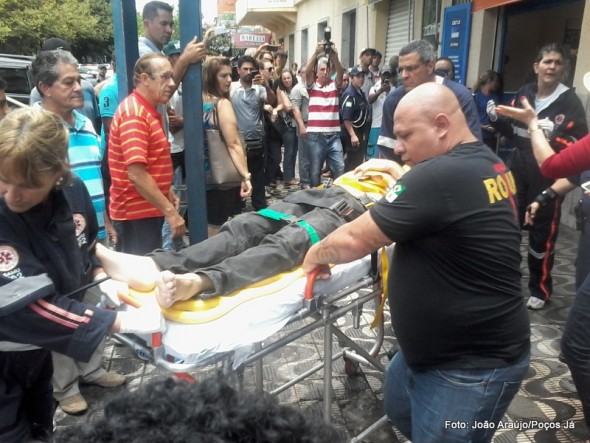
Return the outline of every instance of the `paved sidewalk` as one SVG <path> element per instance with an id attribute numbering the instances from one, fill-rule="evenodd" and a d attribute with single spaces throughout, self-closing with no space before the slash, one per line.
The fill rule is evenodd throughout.
<path id="1" fill-rule="evenodd" d="M 512 404 L 504 421 L 504 428 L 497 431 L 494 442 L 501 443 L 524 442 L 580 442 L 590 437 L 585 425 L 577 396 L 573 390 L 567 366 L 558 360 L 560 336 L 574 292 L 574 263 L 577 247 L 577 233 L 564 225 L 558 243 L 554 272 L 555 291 L 552 301 L 541 311 L 529 311 L 532 331 L 532 361 L 528 376 Z M 375 369 L 362 366 L 356 375 L 348 376 L 343 359 L 334 361 L 332 382 L 334 398 L 331 409 L 333 423 L 346 430 L 351 438 L 381 417 L 382 384 L 383 375 Z M 59 408 L 55 415 L 59 428 L 90 420 L 102 414 L 104 402 L 124 389 L 133 389 L 157 376 L 168 375 L 164 371 L 140 360 L 128 348 L 116 346 L 110 341 L 105 351 L 105 362 L 108 368 L 128 375 L 129 381 L 126 387 L 112 389 L 84 386 L 81 391 L 90 405 L 89 412 L 79 417 L 67 416 Z M 317 364 L 323 356 L 323 332 L 320 328 L 275 352 L 263 360 L 264 390 L 270 391 L 279 385 Z M 279 394 L 279 401 L 304 409 L 310 408 L 319 415 L 322 410 L 323 382 L 321 370 L 304 381 Z M 338 320 L 337 324 L 347 336 L 352 337 L 367 350 L 372 346 L 375 332 L 368 326 L 373 319 L 371 306 L 366 306 L 361 316 L 358 329 L 352 326 L 351 314 Z M 387 424 L 362 441 L 367 442 L 403 442 L 407 441 Z M 386 307 L 385 338 L 377 358 L 385 365 L 388 361 L 387 354 L 396 344 Z M 244 389 L 254 389 L 254 368 L 250 366 L 245 369 Z M 272 342 L 301 325 L 293 325 L 285 328 L 267 342 Z M 216 367 L 205 367 L 198 372 L 197 377 L 205 377 L 217 371 Z M 527 274 L 526 258 L 523 262 L 523 294 L 526 294 Z M 334 339 L 334 349 L 338 350 L 338 339 Z M 524 257 L 526 247 L 523 242 L 522 249 Z"/>

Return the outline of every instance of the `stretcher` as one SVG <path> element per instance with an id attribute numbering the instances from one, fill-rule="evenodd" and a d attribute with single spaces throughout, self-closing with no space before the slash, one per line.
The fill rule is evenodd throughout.
<path id="1" fill-rule="evenodd" d="M 332 361 L 344 357 L 346 374 L 355 374 L 360 363 L 370 365 L 381 371 L 386 369 L 376 357 L 382 345 L 384 334 L 382 310 L 383 302 L 378 253 L 347 264 L 337 265 L 331 268 L 332 277 L 327 280 L 315 280 L 315 275 L 307 279 L 299 268 L 248 287 L 229 296 L 211 299 L 177 303 L 170 309 L 163 310 L 167 325 L 164 334 L 155 337 L 115 334 L 115 338 L 135 351 L 137 356 L 181 377 L 196 371 L 201 367 L 224 359 L 224 371 L 235 372 L 246 365 L 254 364 L 256 387 L 262 391 L 262 358 L 316 329 L 324 328 L 324 360 L 287 383 L 273 390 L 270 394 L 278 394 L 323 368 L 324 419 L 329 422 L 332 399 Z M 376 313 L 374 323 L 376 332 L 372 348 L 368 351 L 343 333 L 336 325 L 335 321 L 351 312 L 354 326 L 358 328 L 363 306 L 370 301 L 374 302 Z M 131 291 L 120 298 L 133 304 L 156 303 L 153 295 Z M 289 324 L 291 332 L 270 343 L 268 338 Z M 333 337 L 340 343 L 340 352 L 333 353 Z M 385 422 L 383 418 L 375 427 Z"/>

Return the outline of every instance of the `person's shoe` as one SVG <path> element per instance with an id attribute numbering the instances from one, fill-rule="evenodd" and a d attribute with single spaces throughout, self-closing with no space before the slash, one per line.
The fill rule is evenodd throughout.
<path id="1" fill-rule="evenodd" d="M 117 387 L 122 385 L 127 381 L 126 376 L 119 374 L 115 372 L 106 372 L 101 376 L 97 379 L 89 381 L 83 381 L 84 384 L 96 385 L 105 388 L 112 388 Z"/>
<path id="2" fill-rule="evenodd" d="M 528 300 L 527 305 L 528 308 L 534 310 L 539 310 L 543 308 L 545 304 L 545 301 L 540 299 L 536 297 L 531 296 Z"/>
<path id="3" fill-rule="evenodd" d="M 293 186 L 297 186 L 299 185 L 299 181 L 295 179 L 292 180 L 286 181 L 285 180 L 284 185 L 287 187 Z"/>
<path id="4" fill-rule="evenodd" d="M 88 410 L 88 404 L 80 393 L 67 397 L 59 401 L 59 405 L 64 412 L 70 415 L 78 415 L 82 414 Z"/>

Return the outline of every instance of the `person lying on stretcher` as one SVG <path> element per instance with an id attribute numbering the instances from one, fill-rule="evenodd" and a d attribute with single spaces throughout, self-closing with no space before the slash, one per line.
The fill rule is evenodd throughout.
<path id="1" fill-rule="evenodd" d="M 227 295 L 242 288 L 291 269 L 301 264 L 309 248 L 341 225 L 356 218 L 394 187 L 395 181 L 404 173 L 404 169 L 397 163 L 387 160 L 372 159 L 360 165 L 353 173 L 348 173 L 335 180 L 332 187 L 297 191 L 269 208 L 256 212 L 243 213 L 224 224 L 217 235 L 178 252 L 157 250 L 144 257 L 116 252 L 98 244 L 96 254 L 108 275 L 114 279 L 128 283 L 129 287 L 141 291 L 149 291 L 157 286 L 156 297 L 161 306 L 168 307 L 177 301 L 186 300 L 196 295 L 204 298 Z"/>

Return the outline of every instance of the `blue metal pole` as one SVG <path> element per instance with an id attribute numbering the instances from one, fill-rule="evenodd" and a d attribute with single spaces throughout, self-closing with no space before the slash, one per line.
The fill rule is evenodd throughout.
<path id="1" fill-rule="evenodd" d="M 119 100 L 122 101 L 133 89 L 133 70 L 135 63 L 139 57 L 138 49 L 136 9 L 134 0 L 112 0 L 113 21 L 116 63 L 117 67 Z"/>
<path id="2" fill-rule="evenodd" d="M 188 205 L 189 238 L 192 245 L 207 238 L 207 222 L 205 181 L 202 118 L 203 120 L 202 103 L 201 63 L 190 66 L 185 75 L 182 82 L 183 94 L 183 106 L 186 174 Z M 179 0 L 180 38 L 182 48 L 197 35 L 201 41 L 202 30 L 201 17 L 201 0 Z"/>

